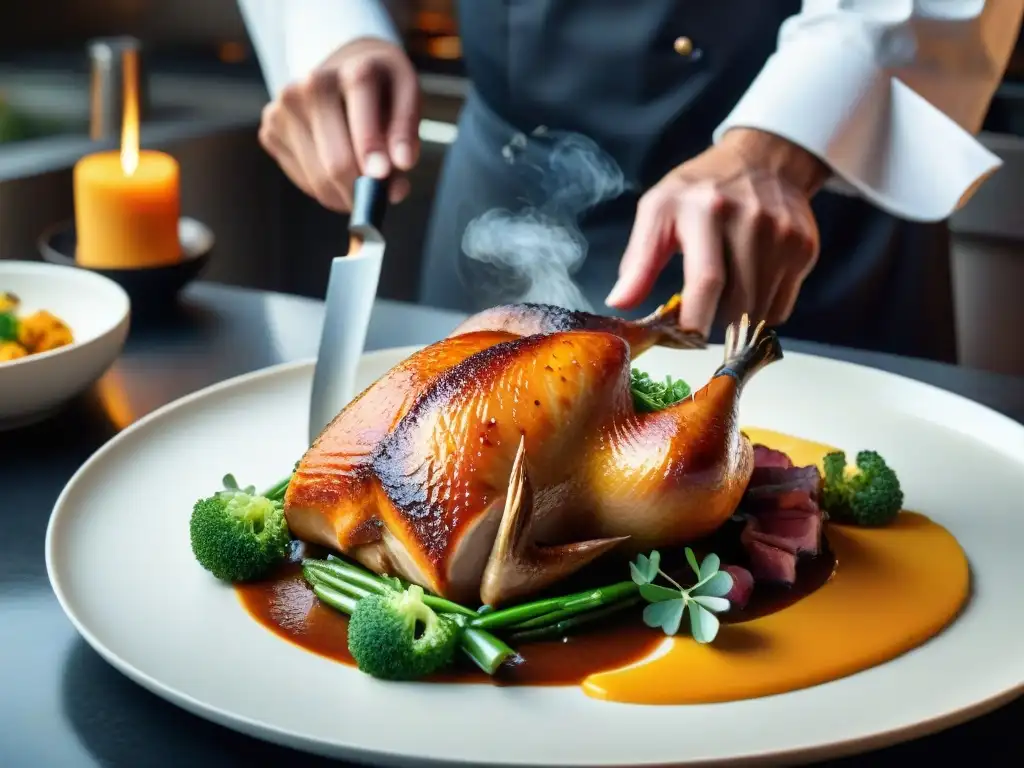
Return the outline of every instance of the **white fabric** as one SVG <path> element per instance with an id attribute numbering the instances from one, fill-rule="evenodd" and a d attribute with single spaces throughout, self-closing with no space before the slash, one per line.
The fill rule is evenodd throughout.
<path id="1" fill-rule="evenodd" d="M 716 142 L 733 127 L 757 128 L 786 138 L 822 158 L 836 174 L 828 186 L 839 191 L 858 192 L 883 209 L 910 220 L 942 220 L 955 211 L 978 183 L 1002 164 L 975 139 L 1013 48 L 1024 12 L 1024 0 L 805 0 L 801 12 L 787 20 L 780 31 L 778 48 L 737 106 L 715 132 Z M 276 95 L 288 83 L 304 77 L 338 47 L 361 36 L 400 41 L 393 22 L 381 0 L 238 0 L 271 94 Z M 713 51 L 715 40 L 700 40 L 696 44 Z"/>
<path id="2" fill-rule="evenodd" d="M 342 45 L 361 37 L 379 38 L 400 44 L 400 38 L 388 11 L 379 0 L 238 0 L 239 7 L 253 43 L 270 94 L 275 98 L 287 84 L 305 77 Z"/>
<path id="3" fill-rule="evenodd" d="M 839 191 L 856 191 L 883 209 L 911 220 L 940 221 L 954 212 L 980 182 L 1002 163 L 972 135 L 978 132 L 1009 59 L 1021 25 L 1023 0 L 805 0 L 801 13 L 787 20 L 780 31 L 778 48 L 749 90 L 715 133 L 716 142 L 732 127 L 761 129 L 783 137 L 819 156 L 836 174 L 828 186 Z"/>

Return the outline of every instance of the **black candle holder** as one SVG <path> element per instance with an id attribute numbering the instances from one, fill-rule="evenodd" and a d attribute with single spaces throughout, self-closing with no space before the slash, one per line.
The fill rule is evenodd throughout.
<path id="1" fill-rule="evenodd" d="M 42 258 L 49 263 L 85 269 L 102 275 L 114 281 L 123 288 L 131 300 L 133 315 L 146 314 L 173 307 L 181 290 L 200 275 L 209 262 L 215 239 L 212 230 L 194 218 L 182 217 L 179 221 L 179 236 L 183 256 L 179 262 L 167 265 L 117 268 L 95 268 L 81 265 L 76 261 L 77 239 L 74 221 L 62 222 L 47 229 L 39 239 L 38 246 Z"/>

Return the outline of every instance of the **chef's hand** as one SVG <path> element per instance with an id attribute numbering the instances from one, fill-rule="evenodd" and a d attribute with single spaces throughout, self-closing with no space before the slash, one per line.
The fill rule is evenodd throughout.
<path id="1" fill-rule="evenodd" d="M 817 260 L 820 234 L 808 201 L 829 176 L 828 168 L 810 153 L 783 139 L 756 130 L 731 129 L 717 145 L 671 171 L 641 198 L 630 240 L 620 265 L 619 279 L 606 300 L 609 306 L 630 310 L 646 298 L 659 274 L 673 254 L 682 251 L 684 278 L 680 324 L 708 334 L 716 315 L 729 322 L 746 312 L 756 321 L 778 324 L 790 317 L 801 285 Z"/>
<path id="2" fill-rule="evenodd" d="M 354 181 L 360 174 L 382 179 L 394 171 L 409 171 L 419 157 L 419 90 L 416 72 L 402 48 L 380 39 L 362 38 L 348 43 L 334 53 L 305 80 L 288 85 L 263 111 L 258 139 L 294 184 L 326 207 L 338 211 L 350 211 Z M 408 179 L 398 175 L 390 189 L 391 202 L 398 202 L 409 193 Z"/>

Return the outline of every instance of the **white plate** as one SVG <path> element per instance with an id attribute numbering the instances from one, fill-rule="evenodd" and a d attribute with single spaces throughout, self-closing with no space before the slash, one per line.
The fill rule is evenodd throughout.
<path id="1" fill-rule="evenodd" d="M 794 354 L 758 374 L 744 394 L 743 421 L 854 449 L 876 447 L 896 466 L 904 481 L 908 507 L 923 511 L 953 531 L 971 558 L 975 594 L 959 620 L 937 638 L 893 662 L 816 688 L 736 703 L 679 707 L 648 707 L 605 703 L 588 698 L 578 689 L 382 683 L 281 640 L 248 616 L 229 588 L 218 585 L 193 562 L 187 524 L 192 502 L 214 490 L 228 470 L 242 482 L 269 486 L 287 472 L 304 447 L 312 363 L 292 364 L 268 369 L 211 387 L 159 410 L 118 435 L 85 464 L 59 496 L 45 541 L 48 574 L 59 601 L 79 632 L 110 663 L 146 688 L 205 718 L 263 739 L 327 755 L 391 764 L 433 761 L 464 764 L 630 766 L 818 758 L 873 748 L 963 721 L 1006 701 L 1024 688 L 1024 615 L 1020 613 L 1021 543 L 1024 539 L 1024 427 L 972 402 L 917 382 L 853 365 Z M 722 354 L 715 348 L 698 352 L 650 351 L 641 360 L 652 376 L 672 373 L 698 385 L 714 370 Z M 369 354 L 363 360 L 359 384 L 367 384 L 412 351 L 404 348 Z"/>
<path id="2" fill-rule="evenodd" d="M 65 322 L 71 330 L 74 342 L 67 346 L 5 362 L 0 362 L 0 431 L 42 419 L 93 384 L 113 363 L 120 353 L 129 329 L 130 303 L 127 294 L 112 280 L 83 269 L 34 262 L 0 261 L 0 292 L 11 291 L 22 300 L 18 315 L 45 309 Z"/>

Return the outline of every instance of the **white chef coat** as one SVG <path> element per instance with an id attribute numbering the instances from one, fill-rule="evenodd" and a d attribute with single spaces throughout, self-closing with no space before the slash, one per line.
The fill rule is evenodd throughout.
<path id="1" fill-rule="evenodd" d="M 833 170 L 830 189 L 859 194 L 887 212 L 908 220 L 939 221 L 951 215 L 1002 162 L 975 138 L 1014 47 L 1024 14 L 1024 0 L 804 0 L 801 11 L 787 20 L 780 30 L 777 49 L 741 100 L 714 133 L 716 142 L 732 127 L 756 128 L 784 137 L 821 158 Z M 238 0 L 271 94 L 306 76 L 333 51 L 355 38 L 373 37 L 400 42 L 394 23 L 381 0 Z"/>

